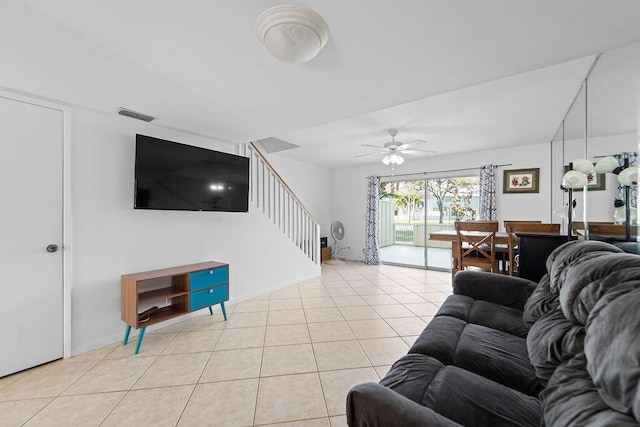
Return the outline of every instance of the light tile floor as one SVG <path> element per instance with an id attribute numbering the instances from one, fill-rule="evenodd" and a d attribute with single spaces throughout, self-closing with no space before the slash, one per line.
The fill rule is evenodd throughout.
<path id="1" fill-rule="evenodd" d="M 451 274 L 385 265 L 371 266 L 360 263 L 340 262 L 335 264 L 323 264 L 321 277 L 229 306 L 227 323 L 219 314 L 210 315 L 206 309 L 195 317 L 147 333 L 139 355 L 133 356 L 135 338 L 126 346 L 117 343 L 68 359 L 58 361 L 0 379 L 0 426 L 246 426 L 257 425 L 346 426 L 345 405 L 347 391 L 358 383 L 380 380 L 393 362 L 405 353 L 451 291 Z"/>

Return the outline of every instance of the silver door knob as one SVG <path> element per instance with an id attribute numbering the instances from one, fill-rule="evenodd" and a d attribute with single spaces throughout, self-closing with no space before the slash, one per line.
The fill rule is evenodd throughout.
<path id="1" fill-rule="evenodd" d="M 57 252 L 58 248 L 58 245 L 54 244 L 51 244 L 47 246 L 46 249 L 47 252 L 52 253 Z"/>

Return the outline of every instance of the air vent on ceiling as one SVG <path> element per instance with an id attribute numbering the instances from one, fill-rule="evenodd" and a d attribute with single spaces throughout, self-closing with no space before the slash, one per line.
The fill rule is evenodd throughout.
<path id="1" fill-rule="evenodd" d="M 295 148 L 299 148 L 299 146 L 273 137 L 269 137 L 267 138 L 261 139 L 257 141 L 267 153 L 272 153 L 289 150 Z"/>
<path id="2" fill-rule="evenodd" d="M 131 110 L 123 108 L 118 109 L 118 114 L 124 116 L 140 120 L 147 122 L 151 122 L 156 118 L 151 116 L 147 115 Z"/>

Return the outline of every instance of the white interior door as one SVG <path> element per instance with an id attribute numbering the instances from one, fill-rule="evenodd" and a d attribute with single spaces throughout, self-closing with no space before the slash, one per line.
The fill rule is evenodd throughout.
<path id="1" fill-rule="evenodd" d="M 63 176 L 63 112 L 58 110 L 0 96 L 0 178 L 1 198 L 0 221 L 0 262 L 2 273 L 0 307 L 0 341 L 4 350 L 0 352 L 0 377 L 63 357 L 64 338 L 63 333 Z"/>

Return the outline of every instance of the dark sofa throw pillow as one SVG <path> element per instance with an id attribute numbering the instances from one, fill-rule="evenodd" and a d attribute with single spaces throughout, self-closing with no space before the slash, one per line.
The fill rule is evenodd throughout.
<path id="1" fill-rule="evenodd" d="M 546 384 L 558 366 L 584 350 L 585 330 L 584 326 L 592 304 L 580 304 L 584 301 L 578 297 L 582 291 L 595 287 L 610 274 L 623 266 L 636 263 L 640 268 L 640 257 L 622 253 L 614 246 L 601 242 L 581 241 L 563 245 L 564 251 L 554 251 L 554 258 L 550 268 L 549 279 L 543 278 L 525 306 L 524 322 L 534 320 L 527 337 L 527 348 L 530 360 L 541 383 Z M 552 282 L 553 273 L 557 279 L 556 290 L 559 294 L 553 292 L 551 282 L 547 293 L 547 281 Z M 580 315 L 574 316 L 574 305 L 580 307 L 575 309 Z"/>
<path id="2" fill-rule="evenodd" d="M 545 314 L 559 307 L 559 298 L 557 294 L 552 294 L 550 290 L 550 279 L 549 274 L 545 274 L 525 304 L 523 315 L 523 320 L 526 326 L 530 329 L 536 321 Z"/>
<path id="3" fill-rule="evenodd" d="M 640 421 L 640 341 L 638 337 L 640 329 L 640 277 L 622 283 L 608 291 L 596 304 L 587 325 L 588 334 L 585 343 L 585 352 L 587 359 L 587 369 L 593 380 L 603 401 L 612 408 L 622 413 L 632 415 Z"/>
<path id="4" fill-rule="evenodd" d="M 580 353 L 557 368 L 547 387 L 541 392 L 540 397 L 543 403 L 543 425 L 563 427 L 584 426 L 614 426 L 618 427 L 637 426 L 637 422 L 633 417 L 621 413 L 612 409 L 603 402 L 598 391 L 586 369 L 587 363 L 584 353 Z"/>
<path id="5" fill-rule="evenodd" d="M 592 252 L 585 255 L 580 263 L 575 263 L 566 269 L 565 279 L 560 291 L 560 302 L 564 315 L 575 324 L 582 325 L 586 324 L 589 314 L 599 299 L 611 288 L 624 281 L 632 280 L 636 277 L 640 278 L 637 273 L 640 272 L 640 257 L 636 255 L 621 253 Z"/>
<path id="6" fill-rule="evenodd" d="M 572 241 L 566 243 L 555 249 L 548 258 L 546 263 L 550 278 L 550 289 L 552 293 L 559 293 L 560 289 L 563 285 L 567 269 L 576 263 L 584 262 L 586 260 L 595 255 L 585 256 L 593 252 L 618 253 L 623 253 L 622 250 L 608 243 L 597 241 Z"/>

